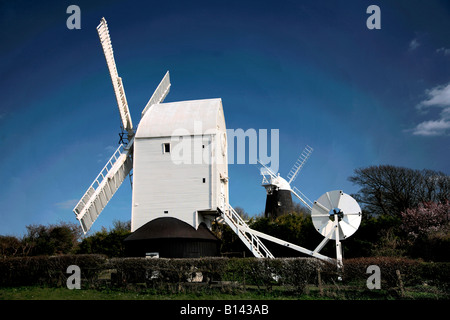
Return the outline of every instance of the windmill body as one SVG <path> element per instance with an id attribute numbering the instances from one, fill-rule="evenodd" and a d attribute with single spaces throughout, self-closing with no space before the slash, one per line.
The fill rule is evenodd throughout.
<path id="1" fill-rule="evenodd" d="M 265 208 L 265 217 L 267 218 L 274 219 L 282 215 L 293 212 L 293 205 L 290 185 L 288 183 L 285 179 L 278 175 L 278 176 L 274 178 L 270 177 L 270 181 L 263 182 L 263 185 L 266 189 L 267 194 Z"/>
<path id="2" fill-rule="evenodd" d="M 262 185 L 266 190 L 267 195 L 265 209 L 265 217 L 268 218 L 274 219 L 284 214 L 291 213 L 293 210 L 292 193 L 306 206 L 311 209 L 311 201 L 304 196 L 296 187 L 291 185 L 297 177 L 300 171 L 310 156 L 313 150 L 310 146 L 306 146 L 289 173 L 286 179 L 273 172 L 263 164 L 261 162 L 261 173 L 263 177 Z"/>
<path id="3" fill-rule="evenodd" d="M 132 212 L 132 231 L 136 230 L 153 219 L 170 217 L 180 219 L 196 229 L 200 223 L 205 223 L 207 227 L 211 227 L 211 222 L 217 215 L 217 207 L 225 211 L 225 205 L 228 201 L 228 172 L 226 148 L 226 131 L 225 122 L 221 99 L 200 100 L 155 104 L 147 111 L 139 124 L 134 142 Z"/>

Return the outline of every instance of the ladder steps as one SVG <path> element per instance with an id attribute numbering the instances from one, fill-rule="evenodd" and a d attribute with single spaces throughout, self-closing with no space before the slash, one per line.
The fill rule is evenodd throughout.
<path id="1" fill-rule="evenodd" d="M 228 203 L 228 209 L 221 213 L 225 221 L 233 230 L 239 237 L 244 243 L 247 247 L 256 257 L 261 258 L 272 258 L 274 257 L 257 236 L 247 232 L 243 231 L 240 227 L 249 228 L 245 222 L 232 207 Z"/>

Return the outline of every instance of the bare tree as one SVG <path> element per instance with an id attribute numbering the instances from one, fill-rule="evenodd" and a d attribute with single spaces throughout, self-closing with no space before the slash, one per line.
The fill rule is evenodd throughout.
<path id="1" fill-rule="evenodd" d="M 387 215 L 398 218 L 407 209 L 415 208 L 420 204 L 426 202 L 431 202 L 444 203 L 450 196 L 450 176 L 440 172 L 429 170 L 418 170 L 388 165 L 381 165 L 364 168 L 356 169 L 353 176 L 349 177 L 349 181 L 362 187 L 357 194 L 353 195 L 357 201 L 365 205 L 365 210 L 372 214 L 379 215 Z"/>

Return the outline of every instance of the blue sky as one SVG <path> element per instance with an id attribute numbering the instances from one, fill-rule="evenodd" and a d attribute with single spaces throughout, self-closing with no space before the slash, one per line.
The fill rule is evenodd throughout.
<path id="1" fill-rule="evenodd" d="M 0 159 L 0 234 L 22 236 L 26 231 L 25 225 L 57 223 L 61 221 L 77 222 L 71 210 L 117 147 L 120 121 L 110 78 L 95 28 L 102 17 L 107 18 L 119 74 L 123 81 L 134 125 L 138 124 L 141 112 L 165 72 L 170 69 L 172 88 L 165 102 L 222 97 L 227 128 L 280 129 L 280 174 L 285 177 L 306 144 L 315 150 L 294 184 L 313 201 L 326 191 L 341 189 L 350 194 L 359 190 L 347 180 L 356 168 L 385 164 L 442 171 L 449 174 L 450 136 L 450 3 L 446 1 L 176 1 L 41 1 L 37 3 L 4 1 L 0 3 L 0 146 L 3 155 Z M 264 211 L 265 195 L 258 170 L 252 165 L 233 164 L 229 166 L 231 206 L 242 206 L 250 215 Z M 127 180 L 95 223 L 92 231 L 111 226 L 113 220 L 129 220 L 131 213 L 131 187 Z M 66 28 L 67 6 L 77 4 L 81 10 L 81 30 L 70 30 Z M 377 4 L 381 10 L 381 30 L 369 30 L 366 26 L 367 6 Z"/>

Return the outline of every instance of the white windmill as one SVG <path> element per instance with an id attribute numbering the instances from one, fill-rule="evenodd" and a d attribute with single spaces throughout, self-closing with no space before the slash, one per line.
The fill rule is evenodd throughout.
<path id="1" fill-rule="evenodd" d="M 276 243 L 284 245 L 292 249 L 326 260 L 329 258 L 319 255 L 319 251 L 324 247 L 329 240 L 334 240 L 336 245 L 336 259 L 338 266 L 342 266 L 342 249 L 340 241 L 349 237 L 356 232 L 361 222 L 361 217 L 362 213 L 359 205 L 352 197 L 339 190 L 328 192 L 322 195 L 318 200 L 313 203 L 297 188 L 291 185 L 297 177 L 300 171 L 310 156 L 313 150 L 310 146 L 306 146 L 287 176 L 287 179 L 282 178 L 279 174 L 276 174 L 258 160 L 258 163 L 263 167 L 260 169 L 263 176 L 263 180 L 262 184 L 265 188 L 267 192 L 266 209 L 266 215 L 278 216 L 289 209 L 290 193 L 294 194 L 303 204 L 311 210 L 311 215 L 314 227 L 325 239 L 312 251 L 303 248 L 263 234 L 259 232 L 254 233 L 260 237 Z"/>
<path id="2" fill-rule="evenodd" d="M 218 240 L 210 231 L 211 222 L 218 213 L 218 209 L 225 211 L 228 201 L 228 171 L 226 143 L 226 129 L 221 99 L 212 99 L 162 103 L 171 86 L 168 71 L 165 75 L 143 110 L 137 130 L 134 130 L 122 81 L 118 74 L 106 20 L 103 18 L 97 28 L 111 78 L 123 127 L 127 136 L 128 143 L 118 148 L 73 210 L 84 232 L 88 231 L 129 173 L 133 170 L 132 197 L 131 236 L 129 243 L 138 244 L 144 252 L 166 250 L 174 253 L 173 246 L 184 247 L 175 255 L 182 256 L 197 256 L 214 254 Z M 174 244 L 174 238 L 179 241 Z"/>
<path id="3" fill-rule="evenodd" d="M 311 210 L 312 206 L 312 202 L 299 190 L 294 186 L 292 184 L 298 176 L 300 171 L 303 167 L 313 151 L 313 148 L 307 145 L 298 158 L 289 172 L 286 180 L 278 174 L 276 174 L 259 161 L 257 162 L 262 166 L 260 170 L 263 177 L 262 186 L 265 187 L 267 194 L 265 212 L 265 216 L 273 218 L 289 212 L 292 210 L 292 200 L 291 193 L 295 195 L 301 202 Z"/>

